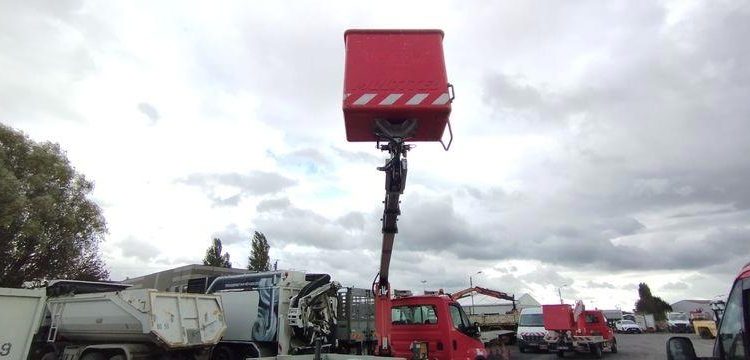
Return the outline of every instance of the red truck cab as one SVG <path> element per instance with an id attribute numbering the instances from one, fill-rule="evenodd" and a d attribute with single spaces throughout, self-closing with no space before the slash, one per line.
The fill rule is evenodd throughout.
<path id="1" fill-rule="evenodd" d="M 712 357 L 703 357 L 699 359 L 750 359 L 750 262 L 741 269 L 732 286 L 719 324 Z M 671 337 L 667 343 L 667 351 L 668 359 L 698 359 L 693 345 L 690 339 L 686 337 Z"/>
<path id="2" fill-rule="evenodd" d="M 427 353 L 427 358 L 443 360 L 454 359 L 465 359 L 470 360 L 487 359 L 488 355 L 483 343 L 479 338 L 479 329 L 470 323 L 467 315 L 459 304 L 446 295 L 427 295 L 423 296 L 412 296 L 392 299 L 392 319 L 391 342 L 395 357 L 412 358 L 414 344 L 422 344 L 422 353 Z"/>

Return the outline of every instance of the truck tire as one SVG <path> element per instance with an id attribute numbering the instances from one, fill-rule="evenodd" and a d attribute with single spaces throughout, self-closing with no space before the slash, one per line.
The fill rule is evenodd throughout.
<path id="1" fill-rule="evenodd" d="M 613 339 L 610 347 L 611 353 L 616 353 L 618 352 L 616 339 Z"/>
<path id="2" fill-rule="evenodd" d="M 565 356 L 565 352 L 561 350 L 558 350 L 556 354 L 558 358 L 564 358 Z"/>
<path id="3" fill-rule="evenodd" d="M 215 347 L 211 353 L 210 360 L 235 360 L 236 356 L 235 352 L 230 346 L 220 345 Z"/>
<path id="4" fill-rule="evenodd" d="M 603 352 L 602 345 L 599 343 L 595 344 L 592 344 L 591 347 L 591 351 L 593 354 L 595 358 L 600 359 L 603 357 Z"/>

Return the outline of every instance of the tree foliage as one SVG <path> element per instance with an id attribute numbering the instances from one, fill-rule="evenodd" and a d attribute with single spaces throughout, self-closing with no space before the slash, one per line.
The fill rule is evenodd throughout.
<path id="1" fill-rule="evenodd" d="M 248 259 L 248 269 L 256 271 L 270 271 L 270 262 L 269 253 L 270 247 L 264 234 L 255 230 L 251 243 L 251 253 Z"/>
<path id="2" fill-rule="evenodd" d="M 109 275 L 98 249 L 106 230 L 106 223 L 97 204 L 87 197 L 93 189 L 93 184 L 73 168 L 59 145 L 48 142 L 36 143 L 23 134 L 0 123 L 0 286 L 19 287 L 26 281 L 60 278 L 87 280 L 98 280 L 107 279 Z"/>
<path id="3" fill-rule="evenodd" d="M 231 268 L 230 256 L 228 252 L 222 253 L 222 244 L 220 238 L 214 238 L 211 246 L 206 250 L 206 254 L 203 260 L 203 265 L 219 267 Z"/>
<path id="4" fill-rule="evenodd" d="M 640 313 L 653 314 L 656 321 L 662 321 L 666 319 L 666 312 L 673 311 L 670 305 L 659 297 L 653 296 L 650 289 L 646 283 L 640 283 L 638 287 L 639 299 L 635 305 L 636 312 Z"/>

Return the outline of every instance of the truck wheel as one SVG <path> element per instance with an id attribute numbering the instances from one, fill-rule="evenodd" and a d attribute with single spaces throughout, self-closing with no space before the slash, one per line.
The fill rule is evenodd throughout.
<path id="1" fill-rule="evenodd" d="M 220 345 L 213 349 L 210 360 L 235 360 L 235 353 L 231 347 Z"/>
<path id="2" fill-rule="evenodd" d="M 558 358 L 564 358 L 565 354 L 565 352 L 561 350 L 558 350 L 556 354 Z"/>
<path id="3" fill-rule="evenodd" d="M 600 359 L 603 357 L 602 345 L 600 344 L 592 344 L 592 352 L 595 358 Z"/>
<path id="4" fill-rule="evenodd" d="M 618 351 L 617 347 L 617 343 L 615 339 L 613 339 L 612 343 L 610 348 L 612 353 L 617 353 Z"/>
<path id="5" fill-rule="evenodd" d="M 79 359 L 82 360 L 107 360 L 107 358 L 105 354 L 101 352 L 95 351 L 91 351 L 86 353 Z"/>

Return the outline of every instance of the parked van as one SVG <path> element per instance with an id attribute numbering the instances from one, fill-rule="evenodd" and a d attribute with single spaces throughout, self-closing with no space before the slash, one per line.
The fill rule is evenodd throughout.
<path id="1" fill-rule="evenodd" d="M 541 307 L 530 307 L 522 309 L 520 314 L 517 333 L 517 339 L 519 351 L 523 353 L 529 350 L 547 350 L 547 344 L 544 339 L 547 332 L 545 329 L 544 324 L 542 309 Z"/>

